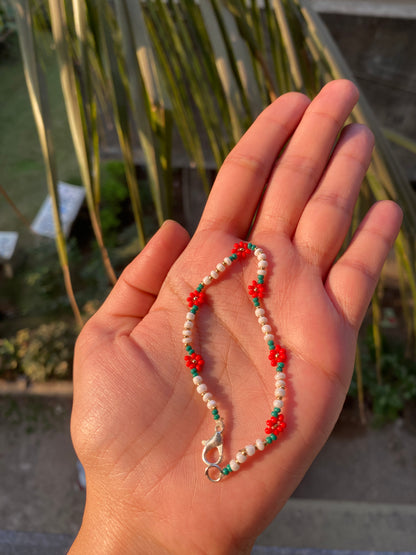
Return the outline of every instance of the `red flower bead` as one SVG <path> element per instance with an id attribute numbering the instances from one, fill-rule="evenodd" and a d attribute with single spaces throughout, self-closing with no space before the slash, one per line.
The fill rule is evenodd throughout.
<path id="1" fill-rule="evenodd" d="M 195 290 L 195 291 L 191 292 L 187 299 L 188 303 L 188 306 L 191 307 L 195 305 L 200 306 L 205 300 L 205 294 L 204 292 Z"/>
<path id="2" fill-rule="evenodd" d="M 286 351 L 278 345 L 275 348 L 270 351 L 269 357 L 268 357 L 271 362 L 272 367 L 273 366 L 277 366 L 278 363 L 286 361 Z"/>
<path id="3" fill-rule="evenodd" d="M 237 255 L 238 259 L 245 259 L 250 253 L 250 248 L 249 250 L 248 245 L 246 242 L 240 241 L 239 243 L 235 243 L 231 253 L 233 253 Z"/>
<path id="4" fill-rule="evenodd" d="M 186 365 L 188 368 L 197 370 L 199 372 L 201 371 L 204 364 L 204 361 L 200 354 L 194 354 L 192 355 L 188 355 L 184 357 L 185 359 Z"/>
<path id="5" fill-rule="evenodd" d="M 248 286 L 249 293 L 252 297 L 263 298 L 264 296 L 265 288 L 264 284 L 259 283 L 255 281 L 253 281 L 251 285 Z"/>

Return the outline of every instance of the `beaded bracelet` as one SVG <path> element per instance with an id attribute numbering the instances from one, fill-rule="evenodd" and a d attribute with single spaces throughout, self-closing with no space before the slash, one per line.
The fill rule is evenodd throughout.
<path id="1" fill-rule="evenodd" d="M 282 372 L 286 361 L 286 350 L 274 342 L 274 336 L 261 303 L 265 293 L 265 286 L 264 281 L 267 271 L 268 264 L 263 249 L 253 244 L 241 241 L 235 244 L 230 256 L 223 259 L 209 275 L 203 278 L 195 290 L 191 292 L 187 299 L 189 310 L 186 316 L 183 333 L 183 341 L 187 354 L 185 358 L 186 365 L 190 370 L 197 391 L 202 397 L 213 417 L 215 424 L 215 434 L 208 440 L 202 442 L 204 446 L 202 454 L 203 461 L 206 465 L 205 474 L 211 482 L 218 482 L 226 476 L 238 470 L 241 464 L 258 451 L 262 451 L 269 445 L 273 443 L 286 427 L 282 411 L 284 403 L 286 375 Z M 237 452 L 236 457 L 229 462 L 224 468 L 220 466 L 223 456 L 223 437 L 224 423 L 219 413 L 216 402 L 207 390 L 207 386 L 199 375 L 204 365 L 204 360 L 192 347 L 192 330 L 195 324 L 196 314 L 206 299 L 204 290 L 218 279 L 223 272 L 237 260 L 243 261 L 252 252 L 258 261 L 257 280 L 247 287 L 253 302 L 256 316 L 263 332 L 265 341 L 269 349 L 269 358 L 271 366 L 276 368 L 276 387 L 271 418 L 266 421 L 265 432 L 268 436 L 264 439 L 256 439 L 253 444 L 248 444 Z M 216 449 L 219 453 L 216 461 L 212 462 L 207 459 L 208 452 Z"/>

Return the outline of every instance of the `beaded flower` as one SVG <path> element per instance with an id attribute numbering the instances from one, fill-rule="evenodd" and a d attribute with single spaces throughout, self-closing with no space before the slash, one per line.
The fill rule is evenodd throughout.
<path id="1" fill-rule="evenodd" d="M 262 298 L 264 297 L 265 289 L 265 285 L 262 283 L 258 283 L 257 281 L 253 280 L 252 284 L 248 286 L 249 294 L 253 297 Z"/>
<path id="2" fill-rule="evenodd" d="M 250 254 L 250 250 L 248 247 L 248 243 L 246 243 L 242 241 L 239 242 L 234 244 L 234 248 L 232 249 L 232 253 L 237 255 L 238 259 L 244 259 Z"/>
<path id="3" fill-rule="evenodd" d="M 204 292 L 195 290 L 195 291 L 191 292 L 187 299 L 189 307 L 196 306 L 194 305 L 199 306 L 204 302 L 205 298 L 205 294 Z"/>
<path id="4" fill-rule="evenodd" d="M 204 364 L 204 361 L 200 354 L 194 354 L 192 355 L 188 355 L 184 357 L 186 364 L 187 368 L 193 369 L 199 372 L 201 371 Z"/>
<path id="5" fill-rule="evenodd" d="M 271 362 L 271 364 L 274 368 L 279 363 L 281 363 L 286 361 L 286 353 L 285 349 L 280 347 L 280 345 L 278 345 L 273 349 L 271 350 L 268 357 Z"/>

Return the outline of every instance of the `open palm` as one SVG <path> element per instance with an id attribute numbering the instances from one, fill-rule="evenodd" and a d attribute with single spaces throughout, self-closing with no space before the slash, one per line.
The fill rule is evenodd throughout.
<path id="1" fill-rule="evenodd" d="M 245 553 L 294 490 L 335 424 L 351 379 L 358 331 L 382 267 L 402 220 L 399 208 L 391 202 L 377 203 L 363 221 L 345 253 L 335 261 L 348 230 L 359 189 L 371 155 L 372 135 L 364 126 L 349 125 L 338 135 L 358 97 L 355 87 L 348 81 L 335 81 L 326 86 L 311 104 L 305 96 L 291 92 L 268 106 L 230 154 L 219 173 L 198 228 L 192 240 L 177 223 L 167 222 L 125 271 L 102 308 L 86 325 L 77 343 L 74 380 L 73 441 L 87 475 L 87 500 L 83 525 L 70 553 Z M 277 339 L 288 350 L 285 414 L 288 429 L 267 449 L 248 459 L 239 470 L 215 485 L 205 478 L 201 441 L 214 435 L 214 421 L 195 388 L 183 359 L 186 353 L 181 339 L 189 294 L 215 266 L 231 253 L 234 243 L 246 237 L 266 251 L 269 263 L 264 306 Z M 192 345 L 205 357 L 203 380 L 213 394 L 224 422 L 224 457 L 225 465 L 243 447 L 265 437 L 264 422 L 270 415 L 274 390 L 274 378 L 262 332 L 257 323 L 247 286 L 257 276 L 255 259 L 237 261 L 206 290 L 207 300 L 199 312 Z"/>

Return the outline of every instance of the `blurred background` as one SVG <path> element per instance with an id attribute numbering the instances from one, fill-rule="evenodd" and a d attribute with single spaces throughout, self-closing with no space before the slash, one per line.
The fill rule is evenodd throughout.
<path id="1" fill-rule="evenodd" d="M 0 476 L 0 553 L 65 553 L 80 525 L 85 497 L 83 477 L 70 441 L 69 422 L 72 398 L 72 352 L 78 330 L 104 299 L 123 267 L 137 254 L 164 219 L 173 217 L 193 233 L 218 168 L 231 148 L 265 105 L 287 90 L 299 90 L 313 97 L 326 81 L 340 77 L 352 78 L 361 90 L 361 99 L 350 120 L 369 124 L 377 139 L 373 158 L 362 189 L 350 234 L 374 200 L 390 198 L 399 202 L 405 213 L 403 228 L 388 261 L 361 332 L 354 377 L 341 417 L 328 443 L 281 514 L 258 541 L 255 553 L 278 553 L 330 551 L 416 552 L 416 374 L 415 351 L 416 317 L 415 239 L 416 235 L 416 1 L 301 0 L 181 0 L 177 2 L 156 0 L 0 0 Z"/>

